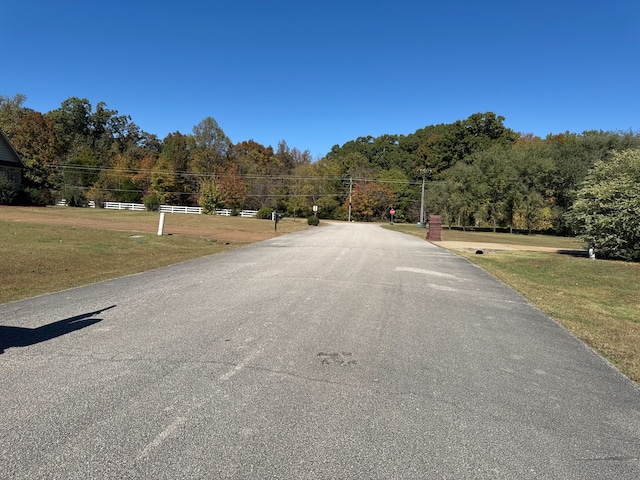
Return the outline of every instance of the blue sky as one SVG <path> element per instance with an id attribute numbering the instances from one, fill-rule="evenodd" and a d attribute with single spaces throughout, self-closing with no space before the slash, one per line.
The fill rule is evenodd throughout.
<path id="1" fill-rule="evenodd" d="M 636 0 L 603 0 L 518 2 L 501 0 L 441 2 L 404 0 L 385 1 L 221 0 L 176 2 L 121 0 L 106 2 L 30 0 L 0 0 L 0 43 L 3 55 L 0 94 L 10 97 L 20 92 L 27 96 L 26 106 L 42 112 L 58 108 L 63 100 L 73 96 L 88 99 L 94 107 L 100 101 L 128 116 L 144 130 L 162 138 L 171 132 L 191 133 L 193 126 L 211 115 L 234 143 L 250 139 L 275 147 L 280 140 L 320 158 L 334 146 L 365 135 L 408 134 L 425 126 L 462 120 L 474 113 L 491 111 L 506 118 L 505 125 L 519 132 L 539 135 L 590 130 L 640 130 L 640 3 Z"/>

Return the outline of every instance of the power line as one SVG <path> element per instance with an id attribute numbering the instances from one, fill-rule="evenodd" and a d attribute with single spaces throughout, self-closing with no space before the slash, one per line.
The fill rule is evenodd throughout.
<path id="1" fill-rule="evenodd" d="M 48 164 L 47 167 L 59 170 L 75 171 L 91 173 L 108 173 L 123 174 L 146 175 L 172 175 L 184 177 L 207 178 L 221 179 L 230 177 L 231 175 L 224 173 L 206 174 L 183 171 L 163 171 L 144 169 L 122 169 L 110 167 L 79 165 L 66 165 Z M 339 177 L 278 175 L 254 174 L 239 174 L 238 176 L 244 180 L 278 180 L 297 181 L 320 182 L 333 182 L 337 181 L 347 183 L 351 181 L 358 183 L 374 183 L 404 185 L 420 185 L 422 181 L 395 179 L 388 179 L 357 177 Z"/>

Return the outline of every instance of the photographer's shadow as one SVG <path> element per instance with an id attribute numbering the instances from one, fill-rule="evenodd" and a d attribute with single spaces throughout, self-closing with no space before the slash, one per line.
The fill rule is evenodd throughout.
<path id="1" fill-rule="evenodd" d="M 96 311 L 91 312 L 65 319 L 35 328 L 30 328 L 7 326 L 0 326 L 0 354 L 4 353 L 5 349 L 13 347 L 25 347 L 49 340 L 81 329 L 102 321 L 100 318 L 92 318 L 97 315 L 116 306 L 116 304 Z"/>

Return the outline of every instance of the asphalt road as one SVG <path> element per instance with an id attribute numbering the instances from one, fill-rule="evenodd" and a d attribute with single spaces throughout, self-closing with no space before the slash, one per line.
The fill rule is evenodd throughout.
<path id="1" fill-rule="evenodd" d="M 334 224 L 274 239 L 242 249 L 138 275 L 0 306 L 0 475 L 1 479 L 211 479 L 216 478 L 281 479 L 467 478 L 640 479 L 640 391 L 584 345 L 504 285 L 457 256 L 421 240 L 365 224 Z"/>

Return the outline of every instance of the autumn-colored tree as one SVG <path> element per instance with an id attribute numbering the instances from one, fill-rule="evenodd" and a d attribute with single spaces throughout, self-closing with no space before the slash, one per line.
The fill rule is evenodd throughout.
<path id="1" fill-rule="evenodd" d="M 281 170 L 277 172 L 272 173 L 277 174 L 290 173 L 295 165 L 293 156 L 291 150 L 288 146 L 285 140 L 281 140 L 278 144 L 277 150 L 275 154 L 275 158 L 276 162 L 272 165 L 275 165 Z"/>
<path id="2" fill-rule="evenodd" d="M 393 192 L 388 186 L 372 182 L 359 183 L 354 186 L 352 193 L 352 204 L 351 213 L 353 218 L 357 220 L 368 221 L 384 220 L 394 202 L 394 197 Z M 349 206 L 345 203 L 345 208 Z"/>
<path id="3" fill-rule="evenodd" d="M 257 210 L 265 206 L 275 206 L 276 201 L 275 197 L 276 193 L 277 182 L 271 177 L 280 173 L 279 164 L 271 146 L 267 147 L 252 140 L 248 140 L 235 145 L 229 150 L 229 159 L 238 166 L 240 173 L 245 176 L 245 185 L 247 189 L 247 201 L 246 206 Z"/>
<path id="4" fill-rule="evenodd" d="M 14 131 L 13 144 L 20 153 L 26 168 L 24 175 L 25 183 L 36 188 L 47 188 L 53 186 L 54 181 L 55 167 L 59 160 L 60 148 L 56 138 L 52 120 L 37 112 L 34 112 L 21 117 Z"/>
<path id="5" fill-rule="evenodd" d="M 240 209 L 243 205 L 246 199 L 247 191 L 245 184 L 240 174 L 238 167 L 234 164 L 221 175 L 218 186 L 219 192 L 224 204 L 227 208 Z"/>
<path id="6" fill-rule="evenodd" d="M 272 146 L 267 147 L 253 140 L 246 140 L 231 146 L 228 152 L 228 157 L 231 162 L 237 165 L 241 174 L 258 174 L 264 172 L 264 166 L 268 165 L 270 159 L 274 154 Z"/>
<path id="7" fill-rule="evenodd" d="M 172 201 L 178 204 L 183 204 L 188 203 L 189 199 L 198 189 L 197 175 L 188 171 L 190 162 L 192 158 L 189 146 L 189 138 L 177 131 L 168 135 L 163 139 L 159 160 L 162 164 L 165 171 L 171 171 L 173 176 L 171 180 L 170 188 L 166 191 L 172 191 Z"/>
<path id="8" fill-rule="evenodd" d="M 309 165 L 312 163 L 312 156 L 309 150 L 300 151 L 300 150 L 294 147 L 291 151 L 291 155 L 294 163 L 294 169 L 300 166 Z"/>
<path id="9" fill-rule="evenodd" d="M 132 178 L 137 185 L 146 193 L 144 194 L 151 192 L 152 174 L 153 168 L 157 160 L 156 156 L 148 155 L 138 161 L 136 171 Z"/>
<path id="10" fill-rule="evenodd" d="M 24 94 L 17 94 L 12 98 L 4 95 L 0 95 L 0 128 L 9 138 L 12 142 L 14 141 L 13 136 L 21 118 L 33 112 L 34 111 L 23 106 L 23 104 L 27 98 Z"/>

